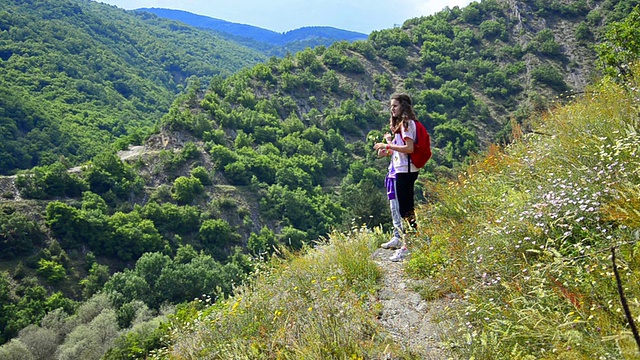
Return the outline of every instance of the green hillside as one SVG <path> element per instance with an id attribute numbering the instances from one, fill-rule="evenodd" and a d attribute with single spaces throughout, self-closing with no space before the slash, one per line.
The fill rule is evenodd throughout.
<path id="1" fill-rule="evenodd" d="M 251 351 L 258 358 L 293 355 L 297 352 L 339 357 L 376 357 L 386 347 L 371 317 L 379 278 L 376 268 L 362 258 L 387 236 L 390 220 L 382 186 L 388 159 L 376 159 L 371 148 L 387 128 L 389 95 L 405 91 L 413 97 L 417 114 L 431 132 L 434 154 L 416 184 L 423 217 L 406 270 L 424 279 L 423 297 L 431 299 L 448 294 L 465 299 L 463 307 L 503 298 L 491 293 L 516 284 L 493 280 L 519 278 L 514 271 L 545 266 L 547 250 L 561 263 L 584 255 L 573 250 L 600 251 L 610 244 L 589 231 L 629 231 L 634 222 L 612 227 L 606 225 L 632 213 L 629 205 L 603 195 L 598 202 L 612 207 L 592 207 L 608 216 L 593 215 L 578 204 L 567 213 L 528 213 L 525 209 L 552 209 L 544 189 L 582 186 L 576 201 L 598 192 L 597 186 L 619 187 L 591 173 L 589 158 L 605 151 L 604 144 L 615 143 L 622 154 L 634 154 L 633 121 L 628 120 L 636 106 L 627 63 L 637 57 L 637 11 L 627 18 L 637 2 L 513 2 L 485 1 L 462 8 L 447 9 L 433 16 L 408 20 L 402 27 L 374 32 L 367 41 L 341 42 L 269 60 L 228 75 L 194 76 L 175 98 L 152 131 L 131 127 L 136 136 L 117 141 L 115 147 L 104 146 L 79 167 L 65 157 L 0 180 L 0 283 L 2 343 L 16 338 L 0 349 L 8 354 L 27 351 L 41 336 L 49 348 L 36 350 L 63 358 L 127 358 L 158 349 L 160 356 L 190 357 L 178 351 L 215 356 Z M 470 340 L 452 345 L 463 355 L 519 353 L 535 357 L 560 346 L 551 340 L 532 341 L 539 329 L 531 325 L 531 333 L 495 340 L 490 330 L 470 332 Z M 546 244 L 546 248 L 524 247 L 526 263 L 500 263 L 522 253 L 507 246 L 515 235 Z M 332 248 L 317 253 L 319 264 L 295 256 L 330 238 L 342 256 L 334 261 Z M 317 333 L 326 329 L 314 309 L 337 310 L 343 306 L 351 310 L 339 314 L 354 321 L 329 321 L 331 333 Z M 501 322 L 505 315 L 492 308 L 496 321 L 471 316 L 468 323 L 493 329 L 523 321 Z M 613 76 L 595 91 L 586 84 L 602 70 Z M 300 337 L 287 338 L 285 319 L 296 318 Z M 565 268 L 553 275 L 560 294 L 568 288 Z M 625 176 L 624 196 L 632 200 L 635 171 Z M 594 344 L 604 358 L 627 350 Z M 540 122 L 564 111 L 568 114 L 556 127 Z M 224 331 L 211 339 L 207 327 L 213 317 Z M 589 215 L 586 229 L 567 228 L 569 222 Z M 246 285 L 247 305 L 233 295 L 241 283 Z M 272 278 L 291 265 L 299 270 L 290 278 Z M 618 112 L 602 113 L 599 108 L 610 102 L 621 107 Z M 189 302 L 205 294 L 214 307 Z M 204 348 L 182 343 L 183 339 L 203 339 Z M 594 303 L 613 300 L 610 293 L 597 293 Z M 542 137 L 520 153 L 534 133 Z M 620 328 L 611 324 L 607 334 L 620 334 Z M 556 181 L 547 174 L 560 174 L 568 180 Z M 270 290 L 260 290 L 261 283 L 278 285 Z M 523 350 L 518 336 L 533 345 Z M 193 325 L 206 318 L 201 333 Z M 329 302 L 314 303 L 326 292 Z M 595 344 L 594 334 L 579 335 Z M 238 323 L 226 315 L 244 315 Z M 74 123 L 59 121 L 66 131 Z M 554 318 L 541 310 L 537 318 Z M 542 151 L 536 146 L 547 146 L 554 155 Z M 511 208 L 522 211 L 520 217 L 508 212 Z M 507 219 L 514 228 L 499 228 Z M 478 286 L 486 279 L 494 288 Z M 531 151 L 536 157 L 516 157 Z M 476 347 L 473 337 L 484 336 Z M 501 248 L 500 256 L 487 251 Z"/>
<path id="2" fill-rule="evenodd" d="M 7 174 L 38 165 L 48 165 L 62 158 L 73 165 L 88 160 L 123 136 L 140 143 L 142 131 L 156 124 L 190 76 L 205 78 L 215 75 L 227 75 L 266 59 L 264 55 L 200 30 L 147 15 L 126 12 L 117 8 L 86 0 L 9 1 L 0 3 L 0 142 L 0 174 Z"/>
<path id="3" fill-rule="evenodd" d="M 418 232 L 410 236 L 411 257 L 403 266 L 419 285 L 413 289 L 428 300 L 447 298 L 448 308 L 439 316 L 443 331 L 438 338 L 456 359 L 637 359 L 640 343 L 635 343 L 629 322 L 640 314 L 638 280 L 640 265 L 638 236 L 640 219 L 638 198 L 640 138 L 638 134 L 638 78 L 623 86 L 607 81 L 586 89 L 586 94 L 567 104 L 545 112 L 531 122 L 535 133 L 526 134 L 514 128 L 514 142 L 503 148 L 496 146 L 472 162 L 456 180 L 447 184 L 426 182 L 434 202 L 421 206 L 418 212 Z M 326 243 L 286 262 L 274 261 L 269 269 L 261 271 L 250 285 L 242 288 L 233 296 L 210 305 L 199 301 L 179 310 L 176 317 L 169 321 L 172 334 L 159 353 L 162 360 L 199 356 L 216 359 L 238 358 L 250 353 L 252 358 L 294 358 L 418 359 L 420 354 L 409 349 L 410 338 L 396 342 L 380 321 L 381 271 L 370 258 L 374 249 L 388 239 L 387 234 L 356 227 L 352 231 L 331 234 Z M 618 280 L 632 317 L 627 318 L 618 288 Z"/>

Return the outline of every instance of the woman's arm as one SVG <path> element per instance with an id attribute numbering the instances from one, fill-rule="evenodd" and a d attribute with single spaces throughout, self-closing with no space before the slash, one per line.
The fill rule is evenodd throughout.
<path id="1" fill-rule="evenodd" d="M 408 137 L 404 139 L 405 143 L 404 145 L 377 143 L 374 145 L 374 149 L 377 150 L 384 148 L 384 149 L 392 151 L 397 151 L 403 153 L 409 154 L 413 153 L 414 149 L 414 142 L 412 138 Z"/>

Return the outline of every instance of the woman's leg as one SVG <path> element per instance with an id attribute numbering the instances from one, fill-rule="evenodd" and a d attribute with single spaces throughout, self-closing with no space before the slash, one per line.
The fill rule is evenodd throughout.
<path id="1" fill-rule="evenodd" d="M 398 202 L 400 216 L 404 219 L 406 219 L 412 227 L 416 227 L 414 211 L 415 204 L 414 199 L 414 185 L 419 173 L 417 171 L 412 173 L 400 173 L 396 174 L 396 198 Z"/>
<path id="2" fill-rule="evenodd" d="M 390 200 L 390 207 L 392 219 L 393 229 L 393 237 L 402 240 L 404 231 L 403 227 L 402 218 L 400 211 L 399 203 L 397 198 Z"/>

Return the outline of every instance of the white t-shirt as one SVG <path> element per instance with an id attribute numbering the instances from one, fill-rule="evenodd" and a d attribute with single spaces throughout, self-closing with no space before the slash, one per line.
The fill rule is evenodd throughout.
<path id="1" fill-rule="evenodd" d="M 410 120 L 408 123 L 409 125 L 407 130 L 402 126 L 400 134 L 396 133 L 392 144 L 401 145 L 405 145 L 404 139 L 409 138 L 413 139 L 415 145 L 416 133 L 416 126 L 414 121 Z M 394 168 L 396 173 L 404 173 L 408 172 L 407 163 L 408 165 L 409 159 L 408 154 L 402 153 L 398 151 L 394 151 L 392 156 L 392 160 Z M 411 162 L 411 172 L 417 172 L 419 169 Z"/>

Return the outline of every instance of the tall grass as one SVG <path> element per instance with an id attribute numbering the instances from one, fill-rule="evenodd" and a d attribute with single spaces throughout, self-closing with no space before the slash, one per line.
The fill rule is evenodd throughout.
<path id="1" fill-rule="evenodd" d="M 461 293 L 461 299 L 450 315 L 458 319 L 460 326 L 449 339 L 462 358 L 491 359 L 603 359 L 640 358 L 617 292 L 610 249 L 614 246 L 618 259 L 617 264 L 635 321 L 640 324 L 640 244 L 640 95 L 637 83 L 630 84 L 626 90 L 611 83 L 603 83 L 589 90 L 586 95 L 569 104 L 555 108 L 533 121 L 534 133 L 523 135 L 514 130 L 515 142 L 503 149 L 494 146 L 485 157 L 480 158 L 453 182 L 446 184 L 430 184 L 438 201 L 420 210 L 421 234 L 414 242 L 414 253 L 406 268 L 415 276 L 428 277 L 438 282 L 441 290 Z"/>
<path id="2" fill-rule="evenodd" d="M 404 353 L 387 339 L 375 319 L 380 311 L 374 300 L 381 274 L 376 264 L 370 259 L 373 246 L 381 242 L 383 234 L 363 229 L 357 229 L 345 234 L 333 233 L 328 241 L 302 254 L 283 254 L 262 267 L 250 285 L 239 289 L 232 298 L 215 302 L 205 299 L 177 312 L 173 319 L 170 346 L 156 354 L 154 358 L 189 359 L 368 359 L 383 358 L 384 353 L 392 350 L 396 354 Z"/>

